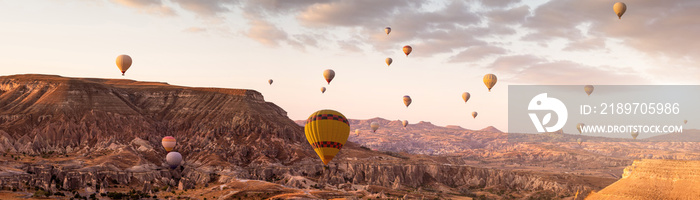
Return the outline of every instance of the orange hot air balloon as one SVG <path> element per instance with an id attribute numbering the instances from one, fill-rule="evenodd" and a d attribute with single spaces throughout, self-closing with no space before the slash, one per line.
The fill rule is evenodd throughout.
<path id="1" fill-rule="evenodd" d="M 483 81 L 487 88 L 490 93 L 491 88 L 495 85 L 497 81 L 497 77 L 493 74 L 487 74 L 483 77 Z"/>
<path id="2" fill-rule="evenodd" d="M 326 69 L 323 73 L 324 79 L 326 80 L 329 85 L 330 83 L 333 79 L 335 75 L 335 72 L 331 69 Z"/>
<path id="3" fill-rule="evenodd" d="M 325 93 L 326 89 L 325 87 L 321 87 L 321 89 L 320 89 L 322 93 Z"/>
<path id="4" fill-rule="evenodd" d="M 339 112 L 332 110 L 319 110 L 312 114 L 307 120 L 305 127 L 305 134 L 308 141 L 319 156 L 324 164 L 327 165 L 346 143 L 349 136 L 350 127 L 347 118 Z"/>
<path id="5" fill-rule="evenodd" d="M 412 100 L 410 96 L 409 95 L 405 95 L 404 97 L 403 95 L 403 101 L 406 107 L 408 107 L 412 102 Z"/>
<path id="6" fill-rule="evenodd" d="M 166 151 L 169 152 L 173 150 L 173 149 L 176 145 L 176 139 L 174 137 L 170 136 L 167 136 L 162 139 L 162 144 Z"/>
<path id="7" fill-rule="evenodd" d="M 473 119 L 474 118 L 476 118 L 478 114 L 475 110 L 474 112 L 472 112 Z"/>
<path id="8" fill-rule="evenodd" d="M 271 79 L 268 80 L 269 85 L 271 85 L 273 82 L 273 80 Z"/>
<path id="9" fill-rule="evenodd" d="M 122 73 L 123 77 L 125 73 L 128 69 L 129 69 L 132 64 L 132 60 L 130 56 L 126 55 L 119 55 L 116 60 L 116 64 L 119 69 Z"/>
<path id="10" fill-rule="evenodd" d="M 385 33 L 388 35 L 391 31 L 391 28 L 390 27 L 386 27 L 385 29 Z"/>
<path id="11" fill-rule="evenodd" d="M 407 57 L 412 51 L 412 47 L 408 45 L 407 45 L 403 47 L 403 51 L 406 55 Z"/>
<path id="12" fill-rule="evenodd" d="M 586 92 L 589 97 L 590 95 L 594 90 L 594 86 L 590 85 L 585 85 L 584 88 L 585 94 Z"/>

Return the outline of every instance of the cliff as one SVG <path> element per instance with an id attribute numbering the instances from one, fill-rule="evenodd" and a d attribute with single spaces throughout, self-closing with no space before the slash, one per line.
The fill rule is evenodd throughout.
<path id="1" fill-rule="evenodd" d="M 609 186 L 597 192 L 591 194 L 585 199 L 690 199 L 700 199 L 700 169 L 700 161 L 664 160 L 655 160 L 645 159 L 643 160 L 635 160 L 633 164 L 625 168 L 621 179 Z"/>

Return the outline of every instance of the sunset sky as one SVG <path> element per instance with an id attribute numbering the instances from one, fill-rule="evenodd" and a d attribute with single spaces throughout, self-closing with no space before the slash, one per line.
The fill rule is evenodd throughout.
<path id="1" fill-rule="evenodd" d="M 700 35 L 700 0 L 665 1 L 653 0 L 626 1 L 627 11 L 620 21 L 612 10 L 613 1 L 591 0 L 516 1 L 508 0 L 434 1 L 410 0 L 248 0 L 34 0 L 30 1 L 0 0 L 0 75 L 36 73 L 76 77 L 123 78 L 145 81 L 167 82 L 174 85 L 254 89 L 262 93 L 267 101 L 273 102 L 287 111 L 291 119 L 305 119 L 314 111 L 326 108 L 336 109 L 351 119 L 385 118 L 390 120 L 429 121 L 438 125 L 458 125 L 473 130 L 492 125 L 501 130 L 507 130 L 507 85 L 569 84 L 700 84 L 700 41 L 696 37 Z M 122 77 L 114 62 L 119 54 L 129 54 L 133 59 L 132 68 Z M 489 94 L 481 78 L 489 73 L 497 74 L 499 81 Z M 335 69 L 336 77 L 329 86 L 321 76 L 324 69 Z M 402 102 L 403 95 L 412 96 L 413 104 L 407 109 Z M 413 51 L 407 58 L 400 49 L 405 45 L 412 45 Z M 467 104 L 462 101 L 461 93 L 466 91 L 473 95 Z M 388 68 L 383 60 L 389 56 L 395 62 Z M 383 30 L 388 26 L 393 30 L 387 37 Z M 472 120 L 471 111 L 477 111 L 479 116 Z M 321 86 L 329 88 L 324 95 L 320 91 Z M 266 83 L 269 78 L 275 80 L 271 86 Z"/>

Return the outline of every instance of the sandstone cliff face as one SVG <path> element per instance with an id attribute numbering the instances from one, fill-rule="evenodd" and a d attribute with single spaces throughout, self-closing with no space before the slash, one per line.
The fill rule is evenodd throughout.
<path id="1" fill-rule="evenodd" d="M 643 160 L 635 160 L 633 164 L 625 169 L 622 178 L 616 182 L 600 191 L 593 193 L 586 198 L 589 199 L 700 199 L 700 169 L 700 161 L 662 160 L 653 160 L 645 159 Z"/>
<path id="2" fill-rule="evenodd" d="M 271 103 L 265 102 L 261 94 L 255 91 L 249 90 L 180 87 L 159 83 L 138 82 L 125 80 L 81 79 L 39 75 L 0 76 L 0 142 L 0 149 L 30 154 L 39 154 L 51 151 L 60 153 L 85 152 L 106 148 L 113 144 L 125 144 L 137 137 L 149 142 L 160 153 L 164 153 L 159 143 L 162 137 L 170 135 L 178 138 L 178 145 L 175 150 L 185 154 L 201 152 L 218 152 L 230 156 L 223 159 L 238 165 L 271 161 L 289 162 L 307 154 L 315 155 L 306 148 L 301 148 L 305 141 L 303 131 L 286 117 L 286 112 Z"/>

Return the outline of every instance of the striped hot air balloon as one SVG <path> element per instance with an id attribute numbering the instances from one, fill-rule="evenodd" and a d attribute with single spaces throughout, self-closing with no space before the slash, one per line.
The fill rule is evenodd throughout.
<path id="1" fill-rule="evenodd" d="M 487 74 L 483 77 L 483 81 L 487 88 L 490 93 L 491 88 L 495 85 L 497 81 L 497 77 L 493 74 Z"/>
<path id="2" fill-rule="evenodd" d="M 129 69 L 132 64 L 132 59 L 130 56 L 126 55 L 119 55 L 116 59 L 116 64 L 119 69 L 122 73 L 123 77 L 125 73 L 128 69 Z"/>
<path id="3" fill-rule="evenodd" d="M 308 141 L 319 156 L 324 164 L 327 165 L 346 143 L 349 136 L 350 127 L 347 118 L 339 112 L 332 110 L 320 110 L 313 113 L 307 120 L 305 127 L 305 134 Z"/>
<path id="4" fill-rule="evenodd" d="M 167 152 L 171 152 L 175 146 L 176 144 L 176 139 L 174 137 L 170 136 L 167 136 L 162 139 L 162 144 L 165 149 Z"/>

